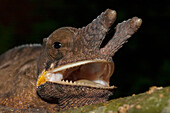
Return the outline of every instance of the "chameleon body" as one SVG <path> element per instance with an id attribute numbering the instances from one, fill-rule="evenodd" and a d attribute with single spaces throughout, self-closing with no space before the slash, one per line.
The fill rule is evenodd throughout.
<path id="1" fill-rule="evenodd" d="M 45 112 L 53 112 L 57 111 L 66 110 L 70 108 L 78 107 L 91 104 L 106 102 L 109 96 L 113 94 L 113 90 L 115 87 L 109 85 L 110 78 L 114 71 L 114 64 L 112 60 L 112 57 L 119 48 L 126 42 L 129 37 L 137 31 L 143 21 L 140 18 L 134 17 L 133 18 L 118 24 L 116 27 L 116 31 L 114 35 L 111 39 L 105 46 L 101 48 L 101 44 L 111 26 L 114 22 L 116 18 L 116 12 L 108 8 L 105 12 L 101 13 L 98 17 L 85 27 L 76 29 L 78 28 L 66 27 L 60 28 L 55 31 L 47 38 L 43 39 L 43 45 L 28 45 L 17 47 L 8 51 L 0 56 L 0 110 L 8 112 L 10 111 Z"/>

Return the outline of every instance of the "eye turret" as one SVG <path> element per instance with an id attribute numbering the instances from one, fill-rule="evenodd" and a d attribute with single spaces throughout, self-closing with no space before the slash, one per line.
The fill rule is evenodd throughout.
<path id="1" fill-rule="evenodd" d="M 50 58 L 56 59 L 54 60 L 58 60 L 60 59 L 64 56 L 71 50 L 72 50 L 74 44 L 73 43 L 74 33 L 70 30 L 71 28 L 64 27 L 59 29 L 58 29 L 51 34 L 47 39 L 46 43 L 46 47 L 48 55 L 52 57 Z"/>

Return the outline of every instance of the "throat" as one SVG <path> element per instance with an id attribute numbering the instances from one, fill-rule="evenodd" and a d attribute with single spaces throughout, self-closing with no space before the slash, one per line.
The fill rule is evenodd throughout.
<path id="1" fill-rule="evenodd" d="M 94 104 L 99 103 L 106 102 L 108 99 L 113 93 L 113 89 L 106 89 L 94 88 L 86 86 L 81 86 L 63 85 L 59 84 L 50 82 L 46 82 L 46 83 L 41 85 L 37 88 L 37 92 L 40 97 L 44 100 L 48 102 L 48 103 L 57 104 L 57 108 L 59 112 L 60 111 L 66 110 L 71 108 L 80 107 L 86 105 Z"/>

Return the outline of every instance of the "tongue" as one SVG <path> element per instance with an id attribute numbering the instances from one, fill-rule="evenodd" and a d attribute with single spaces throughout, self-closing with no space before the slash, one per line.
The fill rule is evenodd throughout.
<path id="1" fill-rule="evenodd" d="M 104 86 L 108 86 L 110 85 L 106 82 L 102 80 L 95 80 L 92 82 L 98 83 L 96 84 L 100 84 Z"/>
<path id="2" fill-rule="evenodd" d="M 108 85 L 105 81 L 99 80 L 92 81 L 86 80 L 79 80 L 74 82 L 78 84 L 83 84 L 95 86 L 108 86 Z M 100 82 L 99 83 L 99 81 L 100 81 Z"/>

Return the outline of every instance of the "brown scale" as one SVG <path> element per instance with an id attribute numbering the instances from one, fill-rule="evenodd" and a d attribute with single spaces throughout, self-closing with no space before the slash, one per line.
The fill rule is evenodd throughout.
<path id="1" fill-rule="evenodd" d="M 100 48 L 101 44 L 110 28 L 116 19 L 116 11 L 108 9 L 100 15 L 88 25 L 82 28 L 78 28 L 66 27 L 60 28 L 55 31 L 47 38 L 43 39 L 43 46 L 37 45 L 31 45 L 21 46 L 10 50 L 0 56 L 0 112 L 50 112 L 67 110 L 68 109 L 93 104 L 106 102 L 108 100 L 109 96 L 113 95 L 113 91 L 115 87 L 109 86 L 109 81 L 112 74 L 114 70 L 114 64 L 112 58 L 118 50 L 127 40 L 132 35 L 137 31 L 143 21 L 140 18 L 134 17 L 133 18 L 118 24 L 115 29 L 117 30 L 114 35 L 110 40 L 104 47 Z M 65 82 L 51 81 L 43 77 L 50 72 L 53 72 L 53 70 L 58 69 L 67 65 L 75 64 L 78 62 L 83 62 L 85 61 L 93 61 L 92 63 L 82 64 L 76 67 L 70 67 L 65 70 L 58 71 L 63 74 L 62 80 L 67 80 L 75 82 L 80 81 L 84 78 L 87 82 L 85 86 L 77 83 L 75 84 Z M 100 79 L 106 82 L 106 85 L 96 84 L 94 81 Z M 53 74 L 57 74 L 59 72 L 54 72 Z M 87 72 L 87 74 L 83 74 L 82 72 Z M 105 68 L 107 69 L 103 69 L 102 66 Z M 82 71 L 81 69 L 86 69 Z"/>

